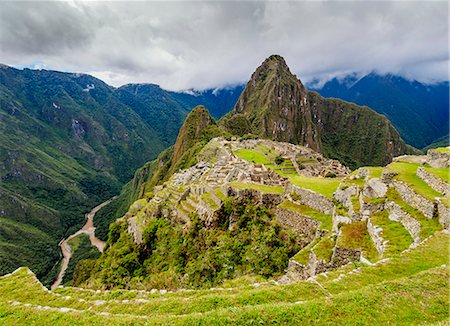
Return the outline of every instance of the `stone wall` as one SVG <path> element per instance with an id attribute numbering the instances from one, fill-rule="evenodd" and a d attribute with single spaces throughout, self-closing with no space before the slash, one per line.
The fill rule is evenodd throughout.
<path id="1" fill-rule="evenodd" d="M 450 186 L 448 183 L 441 179 L 428 172 L 424 169 L 420 167 L 418 167 L 416 175 L 420 178 L 425 182 L 432 188 L 438 192 L 443 194 L 445 196 L 449 196 L 450 194 Z"/>
<path id="2" fill-rule="evenodd" d="M 348 224 L 352 222 L 352 219 L 347 216 L 345 216 L 333 214 L 332 219 L 333 219 L 333 223 L 332 232 L 336 234 L 339 232 L 339 224 Z"/>
<path id="3" fill-rule="evenodd" d="M 308 206 L 314 209 L 322 212 L 326 214 L 332 214 L 334 206 L 332 200 L 322 195 L 310 190 L 301 188 L 297 186 L 288 183 L 285 188 L 287 193 L 294 193 L 300 196 L 299 201 L 303 204 Z"/>
<path id="4" fill-rule="evenodd" d="M 442 226 L 443 228 L 448 229 L 450 228 L 450 208 L 447 207 L 443 204 L 441 202 L 438 198 L 437 201 L 437 205 L 439 217 L 439 222 Z"/>
<path id="5" fill-rule="evenodd" d="M 347 264 L 350 262 L 358 261 L 360 260 L 361 252 L 362 251 L 358 250 L 346 248 L 335 246 L 333 249 L 333 254 L 331 260 L 331 266 L 329 267 L 336 268 Z"/>
<path id="6" fill-rule="evenodd" d="M 393 180 L 392 184 L 397 192 L 398 192 L 404 201 L 414 208 L 415 208 L 424 214 L 428 218 L 433 218 L 433 214 L 435 209 L 434 203 L 417 194 L 406 184 L 404 182 Z"/>
<path id="7" fill-rule="evenodd" d="M 386 245 L 387 241 L 386 241 L 381 237 L 380 233 L 383 231 L 382 228 L 377 227 L 373 225 L 370 219 L 368 219 L 367 222 L 367 226 L 368 232 L 379 254 L 382 256 L 386 248 Z"/>
<path id="8" fill-rule="evenodd" d="M 432 150 L 428 150 L 427 155 L 427 163 L 433 167 L 440 168 L 446 168 L 450 167 L 450 154 L 446 153 L 439 152 Z"/>
<path id="9" fill-rule="evenodd" d="M 413 218 L 407 213 L 402 210 L 401 207 L 394 202 L 390 201 L 391 202 L 387 202 L 386 207 L 389 211 L 389 219 L 393 221 L 400 222 L 410 234 L 416 244 L 421 241 L 420 236 L 420 231 L 421 227 L 419 222 Z"/>
<path id="10" fill-rule="evenodd" d="M 388 185 L 392 183 L 394 177 L 398 175 L 398 173 L 396 172 L 389 171 L 383 170 L 382 173 L 381 181 L 386 184 Z"/>
<path id="11" fill-rule="evenodd" d="M 296 281 L 306 279 L 310 276 L 309 273 L 309 269 L 308 267 L 293 260 L 289 260 L 288 266 L 286 270 L 285 271 L 286 274 L 279 280 L 279 283 L 283 284 L 287 284 Z"/>
<path id="12" fill-rule="evenodd" d="M 351 197 L 359 194 L 359 190 L 357 186 L 351 186 L 344 189 L 337 189 L 333 196 L 336 200 L 337 200 L 343 205 L 349 208 L 353 208 L 352 207 Z"/>
<path id="13" fill-rule="evenodd" d="M 298 233 L 306 235 L 306 240 L 309 242 L 313 240 L 316 234 L 316 231 L 321 223 L 305 215 L 293 211 L 278 207 L 276 211 L 276 219 L 282 226 L 292 228 Z"/>
<path id="14" fill-rule="evenodd" d="M 267 207 L 273 207 L 280 204 L 283 200 L 283 195 L 278 194 L 262 193 L 260 191 L 252 189 L 235 189 L 231 187 L 228 187 L 227 192 L 227 197 L 236 197 L 237 199 L 246 200 L 256 203 L 260 203 Z"/>

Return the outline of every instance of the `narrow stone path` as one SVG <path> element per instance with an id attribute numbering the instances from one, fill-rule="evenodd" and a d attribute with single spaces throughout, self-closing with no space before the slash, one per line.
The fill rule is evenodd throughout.
<path id="1" fill-rule="evenodd" d="M 60 272 L 57 278 L 50 288 L 53 290 L 59 286 L 63 278 L 65 272 L 68 266 L 72 253 L 71 248 L 68 243 L 70 240 L 83 233 L 88 235 L 91 243 L 94 246 L 101 252 L 103 252 L 105 242 L 99 239 L 95 235 L 95 229 L 93 221 L 96 213 L 102 208 L 107 205 L 117 197 L 114 197 L 110 199 L 93 208 L 86 216 L 86 222 L 82 228 L 59 243 L 63 257 L 63 259 Z"/>

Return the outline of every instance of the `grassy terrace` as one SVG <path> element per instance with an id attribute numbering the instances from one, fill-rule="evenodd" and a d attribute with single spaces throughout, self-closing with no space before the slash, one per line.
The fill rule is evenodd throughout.
<path id="1" fill-rule="evenodd" d="M 441 179 L 448 183 L 450 182 L 450 169 L 448 168 L 435 168 L 427 166 L 423 168 L 428 172 Z"/>
<path id="2" fill-rule="evenodd" d="M 387 170 L 399 173 L 395 178 L 400 181 L 407 183 L 416 193 L 433 202 L 435 197 L 442 197 L 442 195 L 430 187 L 423 180 L 419 178 L 416 174 L 417 169 L 420 165 L 415 163 L 401 162 L 395 162 L 387 165 Z"/>
<path id="3" fill-rule="evenodd" d="M 383 231 L 380 234 L 382 238 L 388 241 L 383 257 L 388 257 L 401 252 L 406 249 L 413 243 L 413 239 L 411 237 L 409 233 L 403 226 L 400 222 L 391 221 L 388 217 L 389 213 L 386 211 L 379 211 L 370 216 L 371 221 L 374 226 L 381 227 Z"/>
<path id="4" fill-rule="evenodd" d="M 212 209 L 216 209 L 215 210 L 220 208 L 214 201 L 209 193 L 204 193 L 201 197 Z"/>
<path id="5" fill-rule="evenodd" d="M 341 227 L 341 232 L 337 240 L 337 246 L 357 250 L 361 250 L 363 256 L 372 262 L 378 261 L 378 253 L 373 243 L 367 230 L 366 222 L 362 221 L 360 222 L 355 222 L 350 224 L 346 224 Z"/>
<path id="6" fill-rule="evenodd" d="M 389 200 L 393 201 L 399 205 L 403 210 L 411 215 L 415 219 L 419 222 L 421 226 L 420 234 L 421 240 L 431 235 L 435 232 L 441 230 L 442 228 L 437 219 L 433 218 L 434 219 L 429 219 L 425 216 L 418 210 L 412 207 L 405 202 L 401 197 L 396 190 L 391 187 L 390 186 L 386 195 Z"/>
<path id="7" fill-rule="evenodd" d="M 315 253 L 318 260 L 323 260 L 327 262 L 329 262 L 331 259 L 333 252 L 333 248 L 335 244 L 335 240 L 330 236 L 325 236 L 317 243 L 313 249 L 314 253 Z"/>
<path id="8" fill-rule="evenodd" d="M 309 177 L 296 175 L 294 176 L 289 176 L 290 181 L 295 185 L 304 188 L 312 190 L 329 198 L 333 198 L 333 194 L 337 189 L 342 179 L 343 178 L 335 178 L 313 177 Z"/>
<path id="9" fill-rule="evenodd" d="M 239 157 L 252 163 L 258 164 L 262 164 L 269 165 L 273 163 L 264 155 L 260 153 L 253 150 L 243 149 L 239 149 L 232 152 Z"/>
<path id="10" fill-rule="evenodd" d="M 222 189 L 217 188 L 216 187 L 213 191 L 216 196 L 223 201 L 226 199 L 226 198 L 225 194 L 220 190 Z"/>
<path id="11" fill-rule="evenodd" d="M 310 252 L 315 245 L 319 242 L 321 238 L 316 237 L 312 242 L 305 247 L 303 248 L 293 257 L 291 259 L 301 264 L 306 265 L 308 264 L 309 256 L 310 256 Z"/>
<path id="12" fill-rule="evenodd" d="M 316 283 L 301 281 L 292 284 L 279 286 L 271 285 L 256 288 L 247 286 L 228 290 L 210 290 L 188 291 L 163 294 L 152 294 L 148 292 L 126 291 L 97 292 L 72 288 L 59 289 L 54 293 L 45 291 L 24 269 L 8 277 L 0 278 L 0 322 L 5 325 L 28 324 L 76 325 L 89 324 L 99 325 L 116 324 L 126 325 L 131 324 L 191 324 L 212 325 L 239 324 L 290 324 L 294 323 L 317 324 L 418 324 L 443 322 L 448 321 L 449 274 L 448 264 L 448 246 L 449 236 L 441 233 L 417 248 L 377 266 L 361 266 L 358 273 L 346 274 L 353 266 L 347 266 L 317 277 L 320 286 Z M 76 309 L 83 312 L 71 311 L 63 312 L 38 309 L 37 305 L 53 308 L 67 308 Z M 11 305 L 11 300 L 22 304 Z M 93 300 L 108 300 L 105 302 L 97 302 Z M 32 305 L 26 307 L 24 303 Z"/>
<path id="13" fill-rule="evenodd" d="M 308 206 L 294 203 L 290 201 L 285 201 L 278 206 L 280 207 L 289 210 L 291 210 L 308 216 L 320 222 L 321 222 L 320 228 L 323 229 L 331 231 L 332 225 L 332 217 L 319 211 L 313 209 Z"/>
<path id="14" fill-rule="evenodd" d="M 441 147 L 439 148 L 431 149 L 431 151 L 433 151 L 441 153 L 445 153 L 450 154 L 450 148 L 448 147 Z"/>
<path id="15" fill-rule="evenodd" d="M 272 186 L 259 184 L 243 183 L 236 182 L 232 182 L 228 184 L 228 185 L 238 190 L 245 189 L 250 189 L 257 190 L 263 193 L 283 194 L 284 192 L 284 187 L 280 186 Z"/>

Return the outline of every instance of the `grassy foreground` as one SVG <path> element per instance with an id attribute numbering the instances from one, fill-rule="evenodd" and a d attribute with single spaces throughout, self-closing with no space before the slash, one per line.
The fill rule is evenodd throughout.
<path id="1" fill-rule="evenodd" d="M 60 288 L 53 292 L 45 290 L 27 269 L 23 268 L 11 275 L 0 278 L 0 325 L 32 324 L 75 325 L 107 325 L 154 324 L 187 325 L 217 325 L 234 324 L 243 325 L 266 324 L 336 324 L 340 325 L 387 324 L 436 324 L 448 322 L 449 304 L 448 234 L 440 232 L 419 246 L 374 266 L 349 265 L 317 277 L 315 282 L 301 281 L 287 285 L 276 285 L 270 282 L 259 286 L 247 285 L 233 288 L 174 292 L 173 293 L 117 290 L 113 291 L 97 291 L 75 288 Z"/>

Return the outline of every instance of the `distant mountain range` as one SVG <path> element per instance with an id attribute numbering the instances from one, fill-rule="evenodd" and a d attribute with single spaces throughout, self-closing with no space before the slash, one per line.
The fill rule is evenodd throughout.
<path id="1" fill-rule="evenodd" d="M 359 78 L 353 74 L 341 79 L 334 78 L 326 83 L 321 87 L 309 87 L 325 97 L 333 97 L 367 106 L 389 118 L 404 140 L 409 144 L 419 148 L 423 148 L 444 137 L 448 145 L 449 123 L 449 82 L 443 82 L 429 85 L 415 81 L 410 81 L 404 78 L 390 74 L 382 75 L 371 73 Z"/>

